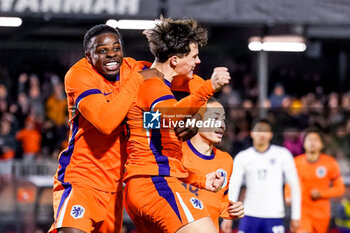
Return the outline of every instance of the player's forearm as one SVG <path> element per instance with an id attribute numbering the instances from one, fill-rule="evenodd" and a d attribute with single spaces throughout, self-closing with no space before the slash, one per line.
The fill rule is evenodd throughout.
<path id="1" fill-rule="evenodd" d="M 239 195 L 243 180 L 244 172 L 242 169 L 244 169 L 244 164 L 239 161 L 241 161 L 236 155 L 236 160 L 234 160 L 233 165 L 232 173 L 229 181 L 228 196 L 229 201 L 236 202 L 238 201 Z"/>
<path id="2" fill-rule="evenodd" d="M 90 122 L 100 131 L 105 134 L 109 134 L 119 126 L 125 118 L 129 110 L 131 105 L 135 100 L 138 88 L 142 84 L 143 80 L 142 76 L 138 74 L 134 74 L 128 81 L 121 89 L 119 93 L 108 103 L 102 94 L 91 95 L 83 99 L 79 104 L 78 109 L 86 119 Z"/>
<path id="3" fill-rule="evenodd" d="M 228 196 L 229 200 L 233 202 L 237 202 L 239 197 L 240 189 L 241 191 L 242 179 L 239 177 L 231 177 L 230 182 Z"/>
<path id="4" fill-rule="evenodd" d="M 197 112 L 200 107 L 205 104 L 210 97 L 212 97 L 215 92 L 213 88 L 210 80 L 206 81 L 205 81 L 203 85 L 197 91 L 177 102 L 175 101 L 164 101 L 161 103 L 159 103 L 155 109 L 159 109 L 162 114 L 175 116 L 175 117 L 171 119 L 175 121 L 177 120 L 181 120 L 185 117 L 177 117 L 180 116 L 192 115 Z"/>
<path id="5" fill-rule="evenodd" d="M 321 198 L 331 198 L 338 197 L 343 195 L 345 191 L 345 187 L 343 182 L 341 178 L 339 178 L 334 182 L 332 187 L 326 190 L 322 190 L 321 193 Z"/>
<path id="6" fill-rule="evenodd" d="M 299 183 L 297 179 L 295 181 L 289 184 L 291 189 L 291 216 L 292 214 L 291 218 L 294 220 L 299 220 L 301 215 L 301 193 Z"/>
<path id="7" fill-rule="evenodd" d="M 180 76 L 174 77 L 174 78 L 171 84 L 171 90 L 173 91 L 177 91 L 193 93 L 196 91 L 204 84 L 205 80 L 200 77 L 194 74 L 192 80 L 185 76 Z"/>
<path id="8" fill-rule="evenodd" d="M 192 185 L 199 188 L 205 189 L 206 187 L 206 178 L 205 176 L 201 176 L 192 172 L 189 171 L 189 176 L 185 178 L 180 178 L 181 181 L 188 184 Z"/>

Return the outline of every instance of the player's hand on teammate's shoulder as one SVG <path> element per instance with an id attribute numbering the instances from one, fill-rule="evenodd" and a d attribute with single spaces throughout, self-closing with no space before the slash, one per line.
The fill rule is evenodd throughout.
<path id="1" fill-rule="evenodd" d="M 162 79 L 164 78 L 164 74 L 159 71 L 158 70 L 154 68 L 151 68 L 149 69 L 144 70 L 138 72 L 143 76 L 144 80 L 148 80 L 148 79 L 157 77 Z"/>
<path id="2" fill-rule="evenodd" d="M 205 189 L 209 191 L 216 192 L 220 190 L 221 189 L 224 182 L 224 178 L 225 177 L 221 176 L 220 172 L 212 172 L 206 175 L 206 185 Z"/>
<path id="3" fill-rule="evenodd" d="M 227 68 L 225 67 L 218 67 L 214 68 L 211 78 L 212 85 L 214 90 L 217 91 L 221 89 L 222 87 L 230 82 L 231 78 Z"/>
<path id="4" fill-rule="evenodd" d="M 228 212 L 230 216 L 231 217 L 236 219 L 237 218 L 242 218 L 244 215 L 244 207 L 242 202 L 234 202 L 230 201 L 230 203 L 228 207 Z"/>

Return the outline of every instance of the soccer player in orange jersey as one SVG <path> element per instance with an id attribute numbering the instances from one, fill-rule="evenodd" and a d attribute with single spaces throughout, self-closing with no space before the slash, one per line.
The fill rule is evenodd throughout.
<path id="1" fill-rule="evenodd" d="M 321 135 L 317 130 L 309 130 L 305 132 L 304 143 L 305 154 L 300 155 L 295 157 L 295 162 L 299 177 L 302 195 L 302 202 L 300 227 L 297 233 L 325 233 L 327 232 L 331 215 L 330 198 L 338 197 L 344 194 L 345 189 L 338 164 L 334 158 L 321 152 L 323 148 L 323 143 Z M 287 187 L 286 193 L 289 194 L 289 188 Z"/>
<path id="2" fill-rule="evenodd" d="M 219 230 L 219 217 L 227 219 L 236 219 L 242 217 L 244 214 L 243 206 L 241 202 L 229 203 L 228 195 L 229 177 L 231 177 L 233 163 L 233 159 L 229 154 L 214 147 L 214 145 L 221 142 L 226 127 L 225 124 L 225 111 L 222 105 L 218 101 L 213 98 L 210 98 L 207 103 L 203 119 L 204 122 L 207 121 L 215 123 L 219 123 L 217 127 L 204 128 L 200 128 L 198 133 L 193 137 L 182 144 L 182 148 L 183 156 L 181 161 L 186 169 L 194 173 L 205 175 L 211 171 L 218 171 L 224 176 L 224 183 L 221 190 L 217 192 L 213 192 L 202 189 L 183 183 L 184 187 L 195 194 L 203 203 L 207 208 L 218 232 Z"/>
<path id="3" fill-rule="evenodd" d="M 192 115 L 217 91 L 224 85 L 229 83 L 230 78 L 227 68 L 215 68 L 210 80 L 205 81 L 202 86 L 177 103 L 170 89 L 171 83 L 175 75 L 185 75 L 191 79 L 195 66 L 200 63 L 199 56 L 199 47 L 205 44 L 207 40 L 207 32 L 193 20 L 175 20 L 162 18 L 160 22 L 152 29 L 144 31 L 155 59 L 151 67 L 155 68 L 165 75 L 163 79 L 157 78 L 150 79 L 144 82 L 139 89 L 136 99 L 127 116 L 127 120 L 130 130 L 130 138 L 127 146 L 128 156 L 125 168 L 125 198 L 126 208 L 137 229 L 141 232 L 176 232 L 181 233 L 192 232 L 215 233 L 216 229 L 203 203 L 193 194 L 184 188 L 179 180 L 188 178 L 188 172 L 181 163 L 181 143 L 174 133 L 174 125 L 166 126 L 160 121 L 168 119 L 177 124 L 187 115 Z M 191 173 L 193 183 L 214 191 L 217 187 L 207 178 Z"/>
<path id="4" fill-rule="evenodd" d="M 59 166 L 54 179 L 53 199 L 54 213 L 54 222 L 49 232 L 120 232 L 122 221 L 122 180 L 126 155 L 125 149 L 126 145 L 126 138 L 124 131 L 123 121 L 130 107 L 136 96 L 136 91 L 143 82 L 145 76 L 149 73 L 153 76 L 157 74 L 154 70 L 147 70 L 141 75 L 137 72 L 143 69 L 144 65 L 131 58 L 123 58 L 122 48 L 119 32 L 113 28 L 106 25 L 98 25 L 93 27 L 85 34 L 84 43 L 85 57 L 71 67 L 65 77 L 65 90 L 67 94 L 69 113 L 70 133 L 69 146 L 59 155 Z"/>

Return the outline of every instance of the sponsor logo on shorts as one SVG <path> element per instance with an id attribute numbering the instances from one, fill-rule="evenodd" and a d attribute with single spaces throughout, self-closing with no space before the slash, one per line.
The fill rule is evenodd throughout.
<path id="1" fill-rule="evenodd" d="M 201 209 L 203 209 L 203 205 L 201 201 L 199 199 L 195 198 L 192 197 L 190 200 L 192 204 L 194 207 L 194 208 L 199 209 L 203 210 Z"/>
<path id="2" fill-rule="evenodd" d="M 326 176 L 327 172 L 327 169 L 323 166 L 319 166 L 321 167 L 317 167 L 316 172 L 316 174 L 318 178 L 322 178 Z"/>
<path id="3" fill-rule="evenodd" d="M 73 218 L 75 219 L 79 219 L 83 217 L 85 212 L 85 209 L 80 205 L 74 205 L 72 208 L 70 213 Z"/>

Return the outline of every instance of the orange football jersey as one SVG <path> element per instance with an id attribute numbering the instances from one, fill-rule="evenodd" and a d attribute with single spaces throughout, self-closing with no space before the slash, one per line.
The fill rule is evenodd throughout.
<path id="1" fill-rule="evenodd" d="M 59 166 L 56 174 L 55 179 L 64 185 L 66 182 L 84 184 L 88 185 L 99 190 L 111 192 L 117 191 L 117 186 L 123 175 L 123 165 L 126 158 L 125 148 L 126 138 L 123 133 L 124 128 L 122 123 L 137 92 L 138 88 L 143 81 L 143 77 L 135 71 L 143 70 L 144 64 L 131 58 L 124 58 L 123 62 L 120 69 L 120 73 L 114 82 L 109 81 L 99 74 L 91 64 L 84 57 L 69 69 L 65 78 L 65 90 L 67 94 L 68 107 L 69 111 L 69 120 L 71 128 L 68 147 L 59 155 Z M 123 89 L 119 90 L 122 85 Z M 131 75 L 134 71 L 135 75 Z"/>
<path id="2" fill-rule="evenodd" d="M 330 156 L 325 154 L 321 154 L 319 158 L 316 162 L 312 163 L 307 160 L 306 153 L 295 157 L 295 162 L 298 173 L 301 188 L 302 196 L 302 209 L 301 207 L 302 216 L 309 215 L 315 218 L 329 218 L 331 213 L 330 207 L 330 203 L 329 198 L 340 196 L 344 193 L 344 184 L 341 175 L 339 167 L 335 159 Z M 318 189 L 321 193 L 321 199 L 317 200 L 312 200 L 310 193 L 314 189 Z M 289 187 L 286 187 L 286 195 L 288 196 L 290 192 Z"/>
<path id="3" fill-rule="evenodd" d="M 183 178 L 188 176 L 187 172 L 180 161 L 182 156 L 181 149 L 181 143 L 176 136 L 174 131 L 174 127 L 164 127 L 162 126 L 158 129 L 143 129 L 144 112 L 155 112 L 159 111 L 161 118 L 171 115 L 176 116 L 172 119 L 175 121 L 183 118 L 181 116 L 194 114 L 214 93 L 214 91 L 210 80 L 204 82 L 200 88 L 187 97 L 177 102 L 170 89 L 171 85 L 169 81 L 158 78 L 153 78 L 144 82 L 139 89 L 137 96 L 136 101 L 132 106 L 127 116 L 127 123 L 130 129 L 130 138 L 127 146 L 128 158 L 125 167 L 125 179 L 139 175 L 150 175 L 171 176 L 179 178 Z"/>
<path id="4" fill-rule="evenodd" d="M 217 229 L 219 230 L 219 217 L 230 219 L 230 217 L 227 211 L 227 208 L 229 204 L 228 196 L 229 178 L 231 177 L 233 166 L 233 160 L 231 156 L 226 152 L 224 152 L 214 147 L 211 156 L 201 154 L 193 145 L 190 140 L 182 143 L 182 148 L 183 156 L 181 161 L 186 169 L 191 172 L 205 177 L 208 173 L 213 172 L 219 171 L 224 177 L 224 183 L 222 189 L 216 193 L 202 189 L 197 188 L 185 183 L 183 183 L 186 189 L 197 195 L 207 208 L 212 219 Z"/>

